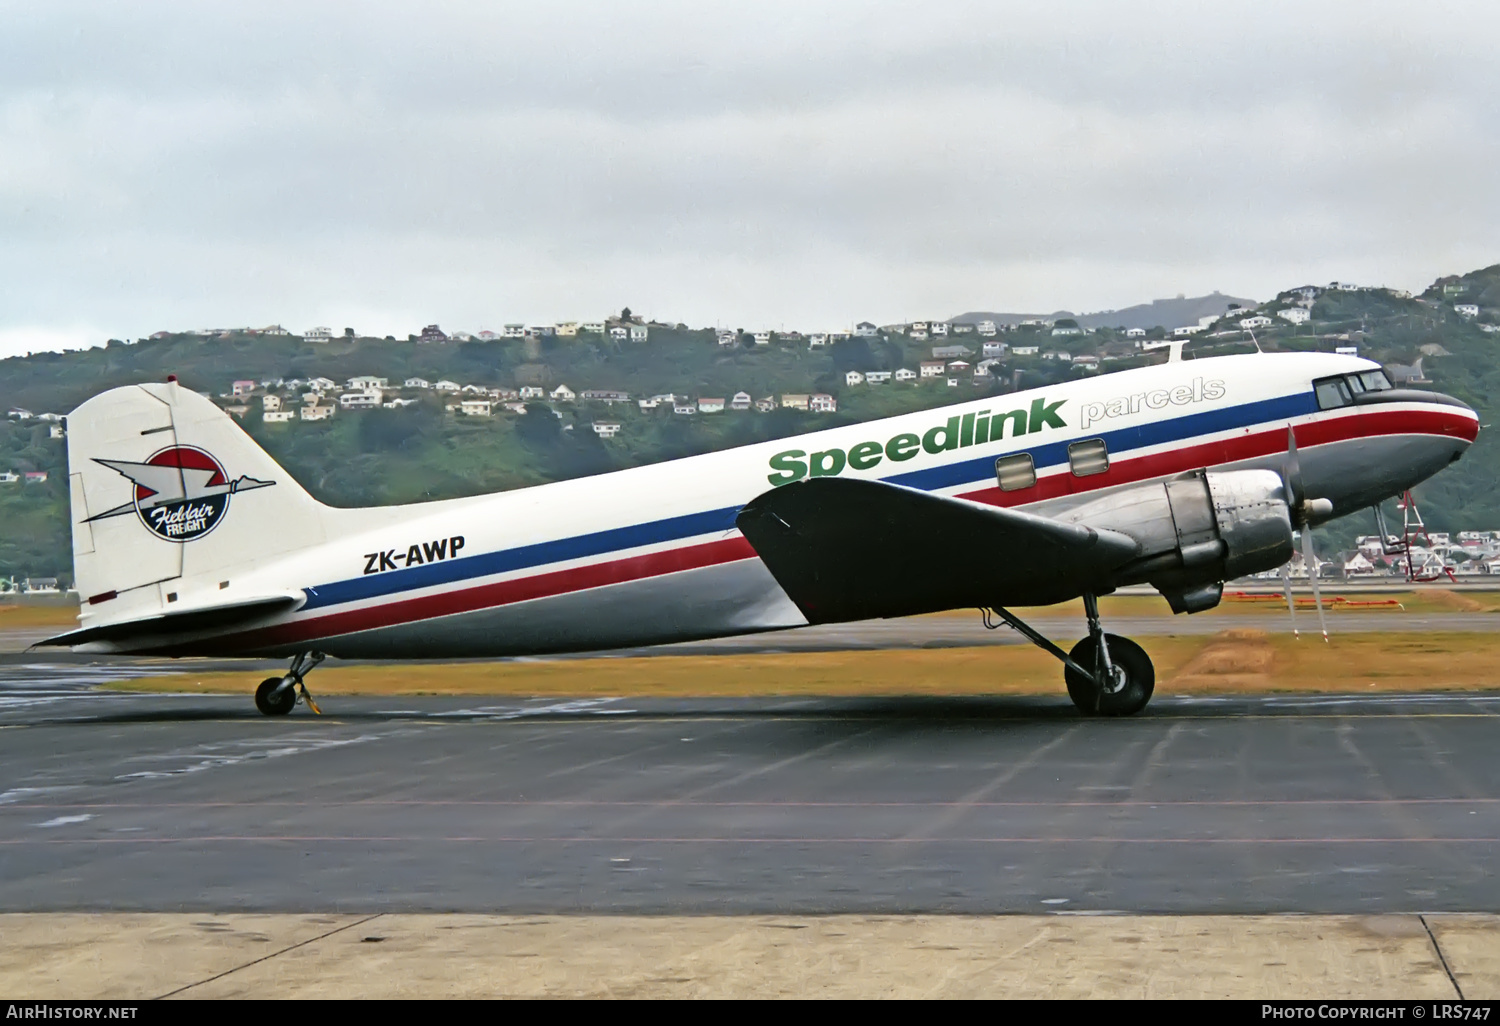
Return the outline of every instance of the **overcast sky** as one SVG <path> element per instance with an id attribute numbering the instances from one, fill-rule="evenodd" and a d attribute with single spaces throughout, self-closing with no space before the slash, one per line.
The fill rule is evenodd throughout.
<path id="1" fill-rule="evenodd" d="M 1418 289 L 1437 276 L 1500 262 L 1500 6 L 1493 3 L 1004 3 L 532 2 L 175 4 L 0 1 L 0 355 L 215 325 L 323 325 L 402 337 L 435 320 L 448 330 L 599 317 L 619 307 L 693 325 L 812 328 L 950 315 L 972 309 L 1089 311 L 1214 289 L 1264 299 L 1291 285 L 1340 279 Z"/>

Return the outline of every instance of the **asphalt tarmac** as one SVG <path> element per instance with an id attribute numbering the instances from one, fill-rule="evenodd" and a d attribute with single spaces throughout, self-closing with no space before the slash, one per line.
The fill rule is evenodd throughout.
<path id="1" fill-rule="evenodd" d="M 1500 693 L 1333 697 L 1195 698 L 1160 695 L 1140 718 L 1082 720 L 1064 698 L 499 701 L 457 698 L 328 698 L 321 719 L 300 708 L 283 720 L 258 716 L 246 696 L 130 695 L 93 690 L 128 667 L 11 663 L 0 667 L 0 911 L 664 913 L 695 914 L 1164 912 L 1200 913 L 1500 911 L 1500 759 L 1495 759 Z"/>

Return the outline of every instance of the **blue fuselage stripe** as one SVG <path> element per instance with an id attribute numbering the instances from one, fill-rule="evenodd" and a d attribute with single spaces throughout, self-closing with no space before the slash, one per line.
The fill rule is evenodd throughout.
<path id="1" fill-rule="evenodd" d="M 635 548 L 730 530 L 741 507 L 733 506 L 535 544 L 335 582 L 307 589 L 308 599 L 303 611 Z M 1103 437 L 1111 455 L 1318 411 L 1313 393 L 1305 392 L 1081 437 Z M 886 477 L 887 482 L 929 491 L 963 485 L 992 478 L 997 451 L 983 457 Z M 1009 451 L 1029 451 L 1038 470 L 1066 463 L 1068 442 L 1048 442 L 1036 445 L 1017 445 Z"/>

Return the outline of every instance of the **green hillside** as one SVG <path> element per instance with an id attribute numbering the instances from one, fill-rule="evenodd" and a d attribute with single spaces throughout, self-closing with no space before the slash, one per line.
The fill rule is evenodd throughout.
<path id="1" fill-rule="evenodd" d="M 411 376 L 498 388 L 533 386 L 620 390 L 635 398 L 668 392 L 694 397 L 825 392 L 838 398 L 838 413 L 817 414 L 788 409 L 676 416 L 668 409 L 641 411 L 636 404 L 530 403 L 524 415 L 498 410 L 493 418 L 456 417 L 433 390 L 402 390 L 415 404 L 405 408 L 342 412 L 326 422 L 262 423 L 258 392 L 241 421 L 246 429 L 318 498 L 338 506 L 401 502 L 476 494 L 606 471 L 935 406 L 1091 373 L 1047 353 L 1096 354 L 1105 373 L 1151 361 L 1118 329 L 1055 337 L 1048 326 L 1020 326 L 998 336 L 1011 347 L 1039 345 L 1038 356 L 1007 355 L 979 385 L 965 372 L 956 388 L 941 377 L 908 384 L 845 385 L 845 371 L 916 369 L 936 345 L 967 345 L 978 363 L 981 340 L 974 334 L 918 340 L 896 330 L 812 350 L 805 339 L 780 337 L 759 346 L 748 335 L 721 347 L 713 331 L 652 324 L 646 342 L 615 341 L 596 335 L 425 344 L 355 336 L 314 344 L 295 336 L 227 332 L 215 336 L 173 335 L 67 353 L 46 353 L 0 361 L 0 409 L 63 413 L 105 388 L 173 375 L 227 406 L 231 382 L 382 375 L 396 386 Z M 1298 297 L 1288 292 L 1259 309 L 1276 323 L 1255 333 L 1265 349 L 1311 350 L 1358 344 L 1362 355 L 1408 367 L 1420 359 L 1430 386 L 1471 402 L 1488 425 L 1500 401 L 1500 363 L 1491 357 L 1500 336 L 1483 330 L 1500 312 L 1500 266 L 1440 280 L 1419 298 L 1378 290 L 1319 292 L 1307 323 L 1294 325 L 1275 315 Z M 0 576 L 69 576 L 64 445 L 38 418 L 0 422 L 0 471 L 49 471 L 46 483 L 0 485 Z M 1423 487 L 1421 497 L 1430 526 L 1440 529 L 1500 529 L 1500 455 L 1494 433 L 1486 432 L 1462 462 Z M 1205 353 L 1245 346 L 1244 336 L 1197 337 Z M 619 436 L 601 440 L 590 428 L 594 421 L 619 422 Z M 1330 540 L 1367 529 L 1362 520 L 1334 528 Z M 1208 332 L 1226 331 L 1250 311 L 1237 311 Z M 1453 307 L 1469 302 L 1481 307 L 1478 317 L 1461 316 Z"/>

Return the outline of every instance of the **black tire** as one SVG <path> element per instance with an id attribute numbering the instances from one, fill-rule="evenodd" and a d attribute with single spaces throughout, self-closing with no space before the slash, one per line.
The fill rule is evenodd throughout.
<path id="1" fill-rule="evenodd" d="M 1129 639 L 1106 633 L 1107 647 L 1113 664 L 1125 673 L 1125 684 L 1118 692 L 1102 692 L 1094 682 L 1065 667 L 1065 679 L 1069 696 L 1077 708 L 1086 715 L 1123 716 L 1134 715 L 1146 707 L 1154 691 L 1154 667 L 1150 658 L 1141 647 Z M 1092 638 L 1084 638 L 1071 650 L 1070 657 L 1081 666 L 1092 669 L 1095 665 L 1096 645 Z"/>
<path id="2" fill-rule="evenodd" d="M 258 687 L 255 694 L 255 705 L 262 714 L 273 716 L 287 715 L 296 704 L 295 687 L 289 687 L 273 697 L 273 693 L 281 684 L 284 678 L 275 677 L 264 680 Z"/>

